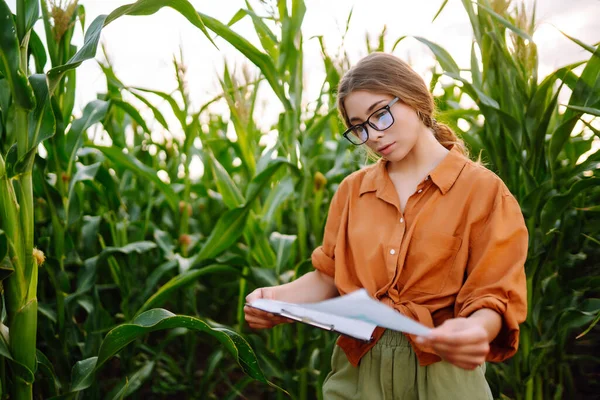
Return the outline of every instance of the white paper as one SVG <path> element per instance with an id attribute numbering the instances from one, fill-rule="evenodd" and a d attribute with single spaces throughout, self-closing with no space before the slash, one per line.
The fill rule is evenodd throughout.
<path id="1" fill-rule="evenodd" d="M 396 310 L 370 297 L 365 289 L 360 289 L 350 294 L 317 303 L 294 304 L 264 299 L 260 299 L 252 302 L 251 306 L 279 314 L 283 310 L 300 318 L 305 318 L 320 324 L 332 325 L 334 329 L 348 335 L 368 340 L 373 330 L 378 326 L 415 335 L 427 335 L 431 329 L 403 315 Z"/>
<path id="2" fill-rule="evenodd" d="M 303 307 L 322 312 L 364 321 L 379 326 L 394 330 L 417 335 L 427 335 L 430 329 L 414 320 L 405 316 L 396 310 L 370 297 L 365 289 L 361 289 L 346 295 L 335 298 L 318 303 L 314 303 L 302 304 Z"/>
<path id="3" fill-rule="evenodd" d="M 259 299 L 251 303 L 251 306 L 273 313 L 283 315 L 324 329 L 336 331 L 355 338 L 367 341 L 371 339 L 372 334 L 376 327 L 376 325 L 364 321 L 331 314 L 332 313 L 325 313 L 303 307 L 307 304 L 296 304 L 264 299 Z"/>

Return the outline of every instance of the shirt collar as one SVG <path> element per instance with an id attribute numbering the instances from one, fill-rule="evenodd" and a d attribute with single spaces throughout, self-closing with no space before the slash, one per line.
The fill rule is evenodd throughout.
<path id="1" fill-rule="evenodd" d="M 429 174 L 434 184 L 438 187 L 442 194 L 446 194 L 454 184 L 467 162 L 467 158 L 461 154 L 457 147 L 453 146 L 447 155 Z"/>
<path id="2" fill-rule="evenodd" d="M 433 183 L 438 187 L 442 194 L 446 194 L 454 184 L 459 176 L 468 159 L 460 153 L 456 146 L 453 146 L 447 155 L 429 174 Z M 383 159 L 379 159 L 375 165 L 374 165 L 366 172 L 361 184 L 359 195 L 369 192 L 378 191 L 383 191 L 389 178 L 386 167 L 387 160 Z"/>
<path id="3" fill-rule="evenodd" d="M 387 176 L 386 163 L 387 161 L 385 159 L 381 158 L 366 172 L 362 181 L 359 195 L 369 192 L 377 191 L 379 189 L 383 188 L 385 184 L 385 179 Z"/>

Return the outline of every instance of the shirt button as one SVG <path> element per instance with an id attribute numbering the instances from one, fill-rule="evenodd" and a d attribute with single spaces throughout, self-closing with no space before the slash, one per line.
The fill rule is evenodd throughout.
<path id="1" fill-rule="evenodd" d="M 420 189 L 419 188 L 418 193 L 420 193 L 424 190 Z"/>
<path id="2" fill-rule="evenodd" d="M 400 218 L 400 223 L 403 223 L 404 221 L 404 219 L 402 218 Z"/>
<path id="3" fill-rule="evenodd" d="M 391 255 L 394 255 L 395 253 L 395 249 L 391 249 L 390 252 Z"/>
<path id="4" fill-rule="evenodd" d="M 428 175 L 425 179 L 425 180 L 429 180 L 429 176 Z"/>

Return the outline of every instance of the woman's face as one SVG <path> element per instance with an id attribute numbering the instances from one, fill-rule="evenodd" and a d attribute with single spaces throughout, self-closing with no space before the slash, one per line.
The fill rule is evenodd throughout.
<path id="1" fill-rule="evenodd" d="M 378 154 L 392 162 L 402 160 L 413 148 L 419 136 L 419 132 L 424 126 L 414 110 L 400 101 L 398 101 L 389 108 L 394 120 L 392 125 L 383 131 L 378 131 L 368 124 L 364 125 L 368 133 L 368 139 L 365 144 Z M 375 112 L 389 104 L 394 98 L 389 95 L 370 92 L 361 90 L 350 93 L 344 100 L 344 105 L 351 125 L 361 124 Z M 378 112 L 370 118 L 373 123 L 379 114 Z"/>

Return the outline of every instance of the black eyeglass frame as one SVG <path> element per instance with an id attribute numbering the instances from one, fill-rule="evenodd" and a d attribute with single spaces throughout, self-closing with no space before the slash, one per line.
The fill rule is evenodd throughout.
<path id="1" fill-rule="evenodd" d="M 369 138 L 369 134 L 365 124 L 367 124 L 374 129 L 378 131 L 384 131 L 390 128 L 394 124 L 395 120 L 390 108 L 400 99 L 396 97 L 387 104 L 387 105 L 376 110 L 367 118 L 365 122 L 358 124 L 353 125 L 346 130 L 343 134 L 343 137 L 347 139 L 351 144 L 358 146 L 363 144 L 367 142 Z M 386 128 L 380 129 L 372 123 L 370 122 L 370 118 L 374 115 L 382 111 L 383 110 L 387 110 L 391 117 L 393 121 Z M 352 130 L 360 126 L 365 130 L 366 134 L 366 139 L 362 142 L 357 144 L 352 141 L 347 135 L 352 134 Z M 354 137 L 358 138 L 355 134 Z"/>

